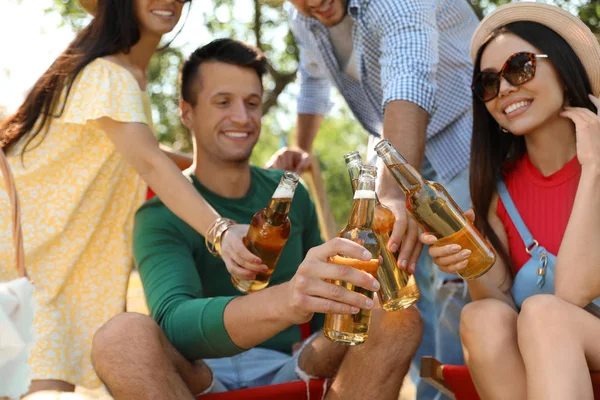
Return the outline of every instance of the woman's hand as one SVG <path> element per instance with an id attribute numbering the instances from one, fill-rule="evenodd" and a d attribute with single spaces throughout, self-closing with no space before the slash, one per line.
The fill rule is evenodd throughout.
<path id="1" fill-rule="evenodd" d="M 561 116 L 571 119 L 574 122 L 576 130 L 577 152 L 577 157 L 583 168 L 587 167 L 600 169 L 600 99 L 590 94 L 589 97 L 599 111 L 597 115 L 586 108 L 576 107 L 565 107 L 565 111 L 561 112 Z"/>
<path id="2" fill-rule="evenodd" d="M 432 260 L 438 267 L 443 272 L 454 274 L 458 271 L 466 267 L 468 263 L 468 258 L 471 254 L 470 249 L 462 250 L 461 246 L 457 244 L 451 244 L 443 246 L 436 246 L 434 245 L 437 240 L 436 237 L 428 233 L 422 233 L 419 237 L 420 242 L 426 245 L 430 245 L 428 252 L 432 258 Z M 470 209 L 464 215 L 473 223 L 475 219 L 474 210 Z"/>
<path id="3" fill-rule="evenodd" d="M 230 274 L 236 278 L 242 280 L 252 280 L 256 278 L 256 274 L 262 272 L 266 272 L 269 268 L 262 263 L 261 259 L 249 251 L 244 244 L 243 239 L 247 234 L 249 226 L 236 224 L 229 227 L 224 233 L 221 242 L 221 256 Z"/>

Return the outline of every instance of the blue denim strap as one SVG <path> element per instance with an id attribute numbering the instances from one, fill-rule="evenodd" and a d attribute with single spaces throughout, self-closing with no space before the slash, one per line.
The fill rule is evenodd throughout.
<path id="1" fill-rule="evenodd" d="M 527 249 L 529 250 L 537 244 L 535 240 L 523 221 L 511 197 L 505 184 L 502 179 L 498 179 L 496 184 L 499 195 L 509 216 L 513 222 L 517 230 Z"/>
<path id="2" fill-rule="evenodd" d="M 548 261 L 545 249 L 538 247 L 539 243 L 535 240 L 522 219 L 511 197 L 505 184 L 502 179 L 498 179 L 496 184 L 499 195 L 509 216 L 513 222 L 521 238 L 525 245 L 527 253 L 533 257 L 539 253 L 540 254 L 537 269 L 537 285 L 540 289 L 544 286 L 545 280 L 545 273 Z M 542 274 L 538 272 L 542 270 Z"/>

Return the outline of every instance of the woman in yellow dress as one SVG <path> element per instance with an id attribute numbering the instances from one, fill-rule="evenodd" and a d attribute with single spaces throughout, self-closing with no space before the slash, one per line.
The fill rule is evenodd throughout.
<path id="1" fill-rule="evenodd" d="M 186 0 L 89 0 L 80 2 L 94 17 L 36 83 L 20 108 L 0 126 L 0 146 L 6 151 L 22 202 L 23 226 L 27 268 L 36 288 L 37 313 L 34 321 L 37 337 L 30 359 L 34 379 L 29 392 L 46 389 L 72 391 L 75 385 L 97 387 L 100 383 L 93 371 L 90 360 L 91 340 L 101 324 L 124 310 L 128 278 L 132 268 L 131 237 L 134 213 L 144 200 L 147 183 L 172 211 L 200 233 L 213 239 L 229 268 L 259 268 L 260 261 L 243 247 L 241 238 L 246 228 L 222 219 L 204 200 L 159 146 L 153 134 L 149 99 L 146 92 L 148 64 L 162 37 L 176 26 Z M 0 281 L 13 279 L 16 274 L 12 267 L 9 207 L 0 206 Z M 8 205 L 6 190 L 0 187 L 0 204 Z"/>

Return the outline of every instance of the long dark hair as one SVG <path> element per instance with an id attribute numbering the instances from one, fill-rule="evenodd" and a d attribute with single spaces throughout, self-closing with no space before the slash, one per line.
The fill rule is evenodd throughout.
<path id="1" fill-rule="evenodd" d="M 132 46 L 140 40 L 140 34 L 134 11 L 133 0 L 99 0 L 95 16 L 89 24 L 77 36 L 37 81 L 23 103 L 16 112 L 0 125 L 0 147 L 8 147 L 13 145 L 27 133 L 31 132 L 24 147 L 23 152 L 35 137 L 47 127 L 49 119 L 61 117 L 68 96 L 75 79 L 85 66 L 97 58 L 121 52 L 129 52 Z M 62 98 L 63 89 L 66 94 Z"/>
<path id="2" fill-rule="evenodd" d="M 490 241 L 507 265 L 512 265 L 508 252 L 502 245 L 498 237 L 490 227 L 487 217 L 493 195 L 496 191 L 496 180 L 504 173 L 508 172 L 526 152 L 524 137 L 500 132 L 500 126 L 486 109 L 485 104 L 473 95 L 473 132 L 471 145 L 470 188 L 474 211 L 478 217 L 475 222 L 477 227 Z M 533 22 L 524 21 L 511 23 L 497 30 L 490 35 L 478 51 L 474 67 L 473 79 L 480 71 L 481 56 L 488 43 L 503 33 L 511 33 L 521 38 L 537 48 L 543 53 L 548 55 L 548 59 L 556 70 L 565 86 L 571 106 L 588 108 L 595 113 L 596 109 L 588 96 L 592 91 L 586 71 L 577 55 L 564 39 L 546 26 Z"/>

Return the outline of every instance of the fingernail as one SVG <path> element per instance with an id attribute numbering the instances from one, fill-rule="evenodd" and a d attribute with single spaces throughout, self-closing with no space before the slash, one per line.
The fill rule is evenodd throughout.
<path id="1" fill-rule="evenodd" d="M 405 269 L 406 268 L 408 263 L 407 260 L 402 260 L 401 263 L 401 267 Z"/>
<path id="2" fill-rule="evenodd" d="M 358 313 L 359 312 L 359 308 L 355 307 L 351 307 L 351 313 L 354 314 Z"/>
<path id="3" fill-rule="evenodd" d="M 367 309 L 371 309 L 374 305 L 374 301 L 372 299 L 368 298 L 367 298 L 365 302 L 365 305 Z"/>
<path id="4" fill-rule="evenodd" d="M 391 248 L 389 248 L 391 252 L 396 252 L 398 249 L 398 245 L 397 243 L 393 243 L 390 247 Z"/>
<path id="5" fill-rule="evenodd" d="M 261 262 L 263 261 L 259 258 L 255 258 L 257 259 L 254 259 L 254 263 L 259 264 L 263 263 Z"/>
<path id="6" fill-rule="evenodd" d="M 412 263 L 410 267 L 410 273 L 414 274 L 414 273 L 416 269 L 416 263 Z"/>
<path id="7" fill-rule="evenodd" d="M 462 267 L 466 267 L 468 263 L 468 260 L 465 260 L 460 263 L 460 264 Z"/>
<path id="8" fill-rule="evenodd" d="M 370 260 L 372 257 L 371 253 L 367 250 L 366 249 L 363 253 L 363 258 L 366 260 Z"/>
<path id="9" fill-rule="evenodd" d="M 450 246 L 450 250 L 455 252 L 460 250 L 461 248 L 461 246 L 457 244 L 454 244 Z"/>
<path id="10" fill-rule="evenodd" d="M 264 266 L 262 269 L 263 272 L 266 272 L 270 269 L 266 266 Z"/>
<path id="11" fill-rule="evenodd" d="M 470 251 L 472 250 L 466 249 L 460 252 L 460 256 L 465 257 L 469 256 L 472 252 Z"/>
<path id="12" fill-rule="evenodd" d="M 373 287 L 373 291 L 378 291 L 380 288 L 380 283 L 376 280 L 375 280 L 372 286 Z"/>

